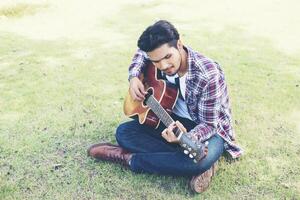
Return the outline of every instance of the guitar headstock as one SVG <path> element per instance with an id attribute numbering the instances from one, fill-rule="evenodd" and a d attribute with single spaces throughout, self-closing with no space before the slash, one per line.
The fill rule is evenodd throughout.
<path id="1" fill-rule="evenodd" d="M 197 144 L 188 137 L 187 135 L 183 134 L 182 134 L 179 139 L 180 144 L 184 149 L 184 153 L 188 155 L 195 163 L 197 163 L 201 160 L 206 156 L 204 151 L 207 146 L 207 143 L 203 143 Z"/>

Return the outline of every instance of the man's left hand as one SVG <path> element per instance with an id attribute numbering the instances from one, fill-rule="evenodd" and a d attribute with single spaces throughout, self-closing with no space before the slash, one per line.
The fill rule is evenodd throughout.
<path id="1" fill-rule="evenodd" d="M 184 133 L 188 132 L 187 131 L 185 127 L 178 121 L 174 122 L 167 128 L 162 132 L 162 137 L 168 141 L 170 143 L 179 143 L 179 141 L 177 137 L 175 135 L 173 131 L 175 127 L 179 128 L 180 131 Z"/>

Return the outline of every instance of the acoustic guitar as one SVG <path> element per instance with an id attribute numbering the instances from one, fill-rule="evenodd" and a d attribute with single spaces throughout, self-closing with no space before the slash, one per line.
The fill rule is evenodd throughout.
<path id="1" fill-rule="evenodd" d="M 169 83 L 162 79 L 161 74 L 155 67 L 151 62 L 148 62 L 143 73 L 139 78 L 145 86 L 147 92 L 144 102 L 134 101 L 128 91 L 127 95 L 124 102 L 124 112 L 126 116 L 133 118 L 138 118 L 140 124 L 145 124 L 157 128 L 161 122 L 167 127 L 174 122 L 170 115 L 171 112 L 176 103 L 179 93 L 178 89 L 174 85 Z M 205 147 L 205 144 L 197 144 L 194 142 L 178 128 L 175 128 L 173 131 L 175 135 L 179 141 L 179 145 L 183 148 L 183 152 L 189 156 L 196 163 L 200 161 L 205 155 L 204 151 Z"/>

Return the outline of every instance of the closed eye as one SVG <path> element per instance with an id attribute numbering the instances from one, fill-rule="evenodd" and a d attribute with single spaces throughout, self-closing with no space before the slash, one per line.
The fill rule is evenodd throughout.
<path id="1" fill-rule="evenodd" d="M 152 60 L 148 58 L 151 62 L 155 63 L 159 63 L 159 62 L 164 59 L 168 59 L 173 55 L 171 54 L 167 54 L 166 56 L 159 60 Z"/>
<path id="2" fill-rule="evenodd" d="M 173 54 L 169 54 L 165 56 L 165 59 L 169 59 L 172 55 Z"/>

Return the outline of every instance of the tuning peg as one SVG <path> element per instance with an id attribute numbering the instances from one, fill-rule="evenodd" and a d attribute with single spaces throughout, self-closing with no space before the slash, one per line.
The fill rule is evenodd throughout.
<path id="1" fill-rule="evenodd" d="M 188 150 L 189 151 L 193 150 L 189 147 Z"/>
<path id="2" fill-rule="evenodd" d="M 184 150 L 184 153 L 187 154 L 190 152 L 188 150 Z"/>
<path id="3" fill-rule="evenodd" d="M 191 158 L 195 157 L 191 154 L 189 154 L 189 157 Z"/>
<path id="4" fill-rule="evenodd" d="M 195 163 L 197 163 L 197 160 L 195 159 L 192 161 Z"/>
<path id="5" fill-rule="evenodd" d="M 194 152 L 192 155 L 195 157 L 197 154 Z"/>
<path id="6" fill-rule="evenodd" d="M 182 145 L 184 148 L 187 147 L 187 146 L 184 142 Z"/>

